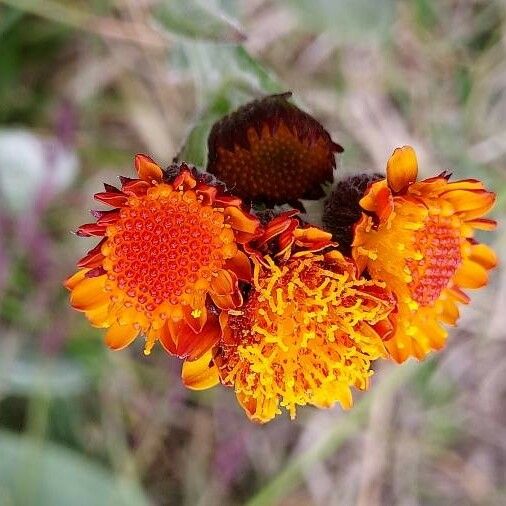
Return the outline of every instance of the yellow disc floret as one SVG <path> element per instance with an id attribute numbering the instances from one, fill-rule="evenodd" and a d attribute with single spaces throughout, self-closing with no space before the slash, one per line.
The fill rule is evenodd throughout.
<path id="1" fill-rule="evenodd" d="M 254 274 L 254 289 L 242 311 L 229 313 L 228 322 L 229 332 L 216 359 L 223 382 L 234 386 L 238 398 L 250 417 L 257 421 L 266 422 L 281 412 L 279 407 L 285 407 L 293 419 L 296 414 L 296 406 L 310 404 L 321 407 L 329 407 L 338 402 L 345 408 L 352 407 L 351 386 L 366 390 L 371 374 L 371 362 L 385 355 L 381 337 L 373 327 L 387 318 L 393 306 L 392 301 L 383 289 L 383 284 L 363 279 L 356 279 L 351 265 L 340 256 L 318 255 L 307 253 L 278 266 L 269 257 L 265 257 L 268 267 L 256 262 Z"/>

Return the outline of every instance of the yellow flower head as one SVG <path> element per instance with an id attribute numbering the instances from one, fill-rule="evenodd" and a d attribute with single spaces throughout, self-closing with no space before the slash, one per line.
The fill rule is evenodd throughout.
<path id="1" fill-rule="evenodd" d="M 495 227 L 495 221 L 483 218 L 495 203 L 495 194 L 486 190 L 480 181 L 470 179 L 451 182 L 447 173 L 421 181 L 417 181 L 418 166 L 414 150 L 408 146 L 394 150 L 387 166 L 387 178 L 373 183 L 360 202 L 364 213 L 356 226 L 352 252 L 360 271 L 367 270 L 372 279 L 385 282 L 397 297 L 399 315 L 396 334 L 386 344 L 392 357 L 399 363 L 411 356 L 421 359 L 432 350 L 439 349 L 444 345 L 447 333 L 440 323 L 455 324 L 459 316 L 457 303 L 466 303 L 470 300 L 461 288 L 479 288 L 487 284 L 488 276 L 487 271 L 496 265 L 496 256 L 488 246 L 476 242 L 473 238 L 476 229 L 491 230 Z"/>
<path id="2" fill-rule="evenodd" d="M 358 278 L 354 264 L 331 247 L 330 235 L 314 227 L 299 227 L 289 231 L 295 219 L 291 213 L 286 213 L 266 226 L 263 237 L 255 239 L 254 244 L 263 249 L 268 248 L 273 253 L 253 255 L 254 270 L 252 287 L 242 308 L 221 313 L 223 337 L 214 352 L 214 364 L 207 358 L 201 362 L 202 368 L 183 369 L 183 378 L 188 386 L 198 388 L 212 385 L 213 369 L 218 373 L 222 383 L 234 388 L 239 402 L 253 421 L 267 422 L 281 412 L 280 408 L 285 407 L 293 419 L 296 414 L 296 407 L 310 404 L 320 407 L 329 407 L 338 402 L 346 409 L 352 405 L 351 386 L 366 390 L 371 374 L 371 362 L 385 355 L 383 340 L 393 333 L 393 324 L 389 318 L 395 305 L 394 298 L 384 289 L 385 283 Z"/>

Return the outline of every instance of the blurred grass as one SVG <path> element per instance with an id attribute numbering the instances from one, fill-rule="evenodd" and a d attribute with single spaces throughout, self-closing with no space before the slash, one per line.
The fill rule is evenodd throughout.
<path id="1" fill-rule="evenodd" d="M 351 412 L 302 410 L 296 423 L 283 418 L 261 428 L 247 422 L 227 390 L 191 394 L 180 387 L 178 363 L 160 352 L 145 360 L 139 347 L 116 354 L 103 349 L 100 333 L 67 308 L 66 294 L 59 285 L 88 244 L 65 233 L 86 220 L 84 212 L 102 181 L 113 183 L 117 174 L 130 175 L 132 153 L 146 151 L 166 165 L 177 155 L 200 165 L 206 160 L 206 133 L 215 119 L 260 94 L 292 90 L 298 102 L 317 116 L 346 149 L 341 161 L 343 172 L 359 169 L 382 170 L 389 154 L 395 146 L 410 143 L 417 147 L 424 176 L 450 167 L 457 177 L 480 177 L 499 194 L 495 215 L 502 223 L 506 204 L 506 6 L 501 0 L 317 1 L 302 0 L 266 1 L 156 1 L 114 0 L 74 1 L 0 0 L 0 122 L 3 128 L 22 128 L 42 137 L 53 136 L 80 157 L 81 171 L 73 186 L 16 216 L 0 201 L 0 427 L 10 433 L 0 436 L 0 504 L 51 504 L 111 504 L 114 494 L 133 489 L 129 497 L 157 504 L 209 505 L 244 504 L 434 504 L 505 504 L 506 458 L 506 329 L 502 308 L 506 302 L 505 270 L 497 269 L 487 290 L 475 294 L 459 328 L 451 330 L 448 348 L 421 366 L 381 367 L 372 387 Z M 22 496 L 26 453 L 36 452 L 39 465 L 30 475 L 39 499 Z M 491 241 L 504 259 L 506 237 L 502 227 Z"/>

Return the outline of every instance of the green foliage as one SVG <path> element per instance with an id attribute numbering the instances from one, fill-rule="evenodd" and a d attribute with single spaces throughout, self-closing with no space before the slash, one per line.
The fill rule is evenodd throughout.
<path id="1" fill-rule="evenodd" d="M 289 0 L 288 2 L 303 19 L 305 25 L 319 31 L 325 31 L 341 42 L 359 42 L 369 39 L 376 40 L 385 38 L 391 29 L 395 5 L 395 0 Z"/>
<path id="2" fill-rule="evenodd" d="M 178 158 L 191 162 L 199 166 L 204 166 L 207 158 L 207 137 L 214 122 L 239 106 L 257 96 L 274 93 L 282 91 L 282 87 L 271 74 L 249 55 L 242 46 L 221 45 L 202 43 L 183 43 L 180 47 L 180 55 L 184 65 L 190 69 L 200 91 L 199 95 L 203 101 L 203 109 L 189 133 Z"/>
<path id="3" fill-rule="evenodd" d="M 245 38 L 239 27 L 238 22 L 232 19 L 216 6 L 214 1 L 194 0 L 190 0 L 182 2 L 175 0 L 165 0 L 161 2 L 156 10 L 155 15 L 164 28 L 174 34 L 179 35 L 198 40 L 207 40 L 221 42 L 239 42 Z"/>
<path id="4" fill-rule="evenodd" d="M 5 432 L 0 432 L 0 501 L 1 505 L 52 506 L 87 506 L 91 505 L 104 506 L 146 506 L 150 503 L 143 492 L 135 483 L 124 478 L 115 476 L 105 469 L 80 455 L 56 445 Z"/>
<path id="5" fill-rule="evenodd" d="M 57 360 L 40 360 L 33 359 L 21 359 L 9 364 L 0 362 L 0 381 L 3 386 L 4 392 L 10 395 L 29 397 L 36 395 L 42 395 L 50 397 L 61 397 L 74 396 L 83 392 L 88 387 L 88 379 L 83 369 L 78 363 L 61 358 Z"/>
<path id="6" fill-rule="evenodd" d="M 49 98 L 44 82 L 52 75 L 50 69 L 46 62 L 52 59 L 68 38 L 69 32 L 63 25 L 45 23 L 38 18 L 25 15 L 22 11 L 8 7 L 0 7 L 0 104 L 0 122 L 26 122 L 41 114 Z M 26 72 L 29 67 L 32 72 Z"/>

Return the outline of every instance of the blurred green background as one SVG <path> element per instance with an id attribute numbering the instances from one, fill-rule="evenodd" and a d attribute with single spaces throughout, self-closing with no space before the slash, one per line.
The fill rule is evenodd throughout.
<path id="1" fill-rule="evenodd" d="M 232 392 L 221 387 L 205 393 L 191 393 L 180 386 L 178 361 L 158 350 L 146 359 L 140 345 L 116 354 L 105 349 L 99 333 L 69 307 L 61 281 L 73 271 L 74 261 L 94 244 L 68 233 L 87 220 L 93 194 L 103 181 L 115 184 L 117 174 L 132 175 L 132 155 L 146 151 L 165 166 L 182 150 L 184 159 L 201 165 L 205 160 L 205 138 L 213 121 L 239 104 L 266 93 L 292 90 L 298 103 L 319 118 L 345 150 L 341 158 L 342 173 L 360 169 L 382 170 L 393 147 L 409 143 L 416 147 L 424 176 L 449 168 L 458 177 L 479 177 L 499 194 L 493 217 L 504 223 L 506 188 L 506 2 L 499 0 L 200 0 L 0 0 L 0 505 L 267 505 L 506 505 L 506 270 L 496 268 L 487 289 L 475 294 L 457 329 L 451 330 L 447 349 L 421 364 L 380 365 L 369 393 L 358 396 L 354 411 L 301 409 L 295 423 L 283 416 L 266 426 L 251 425 L 236 404 Z M 506 250 L 506 235 L 501 226 L 490 241 L 502 259 Z"/>

